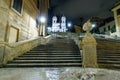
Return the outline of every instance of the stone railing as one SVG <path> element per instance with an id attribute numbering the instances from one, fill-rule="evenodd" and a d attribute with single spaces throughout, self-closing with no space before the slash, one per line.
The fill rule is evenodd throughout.
<path id="1" fill-rule="evenodd" d="M 28 51 L 29 51 L 33 48 L 41 44 L 47 44 L 52 38 L 52 36 L 48 36 L 46 37 L 39 37 L 32 39 L 27 40 L 18 42 L 13 44 L 9 44 L 4 42 L 0 42 L 0 65 L 5 64 L 9 61 L 13 60 L 14 58 L 19 56 L 27 52 Z"/>

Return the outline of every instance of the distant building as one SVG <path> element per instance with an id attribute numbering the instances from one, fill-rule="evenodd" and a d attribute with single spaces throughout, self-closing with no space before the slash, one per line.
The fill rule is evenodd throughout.
<path id="1" fill-rule="evenodd" d="M 66 32 L 67 31 L 66 22 L 66 17 L 64 16 L 61 17 L 61 22 L 57 23 L 57 17 L 55 16 L 53 16 L 52 21 L 52 30 L 51 28 L 52 32 Z"/>
<path id="2" fill-rule="evenodd" d="M 112 21 L 107 23 L 99 28 L 99 30 L 100 34 L 113 35 L 115 36 L 116 34 L 116 30 L 115 21 L 114 20 Z"/>

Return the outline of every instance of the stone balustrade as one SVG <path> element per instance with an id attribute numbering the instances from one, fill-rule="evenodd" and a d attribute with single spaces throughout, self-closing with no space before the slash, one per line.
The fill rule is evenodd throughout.
<path id="1" fill-rule="evenodd" d="M 52 36 L 48 36 L 46 37 L 39 37 L 27 40 L 18 42 L 17 43 L 9 44 L 4 42 L 0 42 L 0 65 L 5 64 L 9 61 L 13 60 L 14 58 L 19 56 L 25 53 L 35 47 L 41 44 L 45 44 L 49 42 L 52 38 Z"/>

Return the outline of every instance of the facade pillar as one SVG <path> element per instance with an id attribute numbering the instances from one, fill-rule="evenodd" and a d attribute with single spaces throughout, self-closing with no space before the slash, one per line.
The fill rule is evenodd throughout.
<path id="1" fill-rule="evenodd" d="M 112 9 L 112 10 L 114 14 L 115 23 L 116 27 L 116 34 L 119 38 L 120 36 L 120 14 L 117 14 L 117 10 L 119 10 L 120 9 L 120 5 L 117 6 Z"/>
<path id="2" fill-rule="evenodd" d="M 82 62 L 83 66 L 83 67 L 88 68 L 86 67 L 90 68 L 94 68 L 98 67 L 97 61 L 97 57 L 96 44 L 97 44 L 95 38 L 91 35 L 90 31 L 92 28 L 91 29 L 92 25 L 90 22 L 88 22 L 84 24 L 83 28 L 86 32 L 85 36 L 82 41 L 82 54 L 83 64 Z"/>
<path id="3" fill-rule="evenodd" d="M 120 26 L 118 22 L 119 22 L 117 15 L 117 13 L 118 12 L 114 11 L 114 15 L 116 28 L 117 36 L 120 36 Z"/>

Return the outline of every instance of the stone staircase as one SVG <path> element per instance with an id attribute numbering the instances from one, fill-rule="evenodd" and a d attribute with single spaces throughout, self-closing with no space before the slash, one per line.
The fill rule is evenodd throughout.
<path id="1" fill-rule="evenodd" d="M 108 50 L 98 50 L 98 63 L 100 68 L 114 69 L 119 69 L 120 71 L 120 50 L 114 50 L 116 51 L 112 50 L 114 51 Z"/>
<path id="2" fill-rule="evenodd" d="M 114 41 L 102 39 L 101 41 L 101 39 L 97 39 L 97 44 L 98 42 L 97 47 L 97 52 L 98 60 L 98 64 L 100 68 L 115 69 L 120 70 L 120 41 Z"/>
<path id="3" fill-rule="evenodd" d="M 30 51 L 16 58 L 12 61 L 8 62 L 9 63 L 3 66 L 5 67 L 81 67 L 82 65 L 81 57 L 79 49 L 73 40 L 58 38 L 60 39 L 55 38 L 57 39 L 52 39 L 48 44 L 44 45 L 40 45 L 36 47 Z"/>

